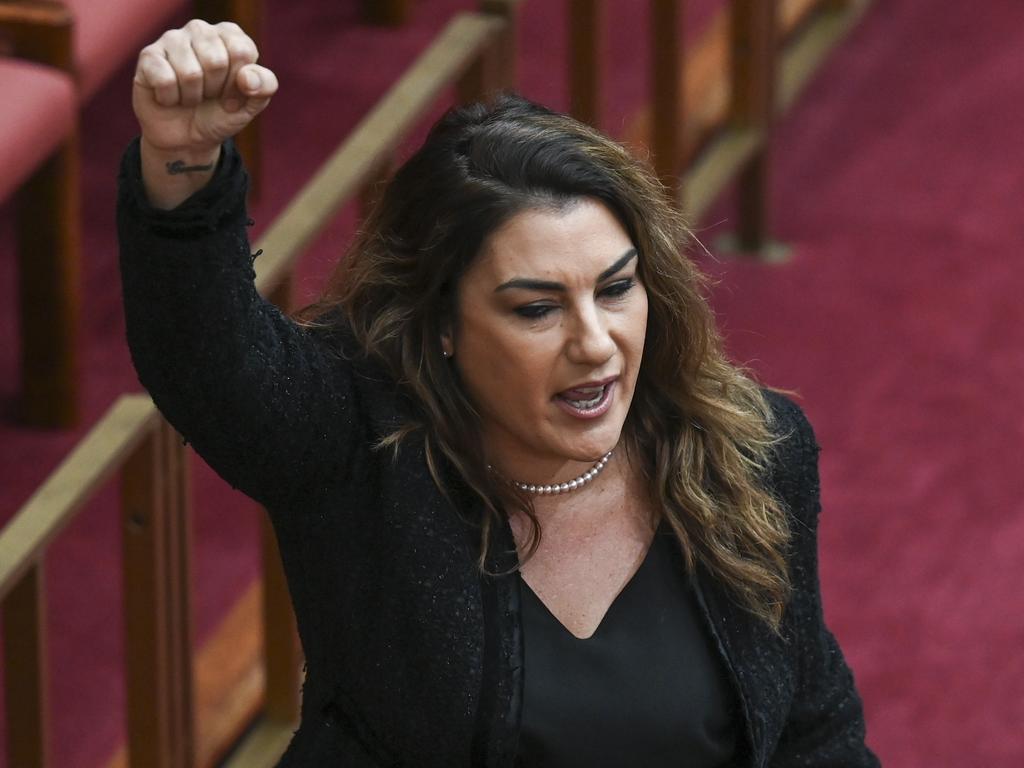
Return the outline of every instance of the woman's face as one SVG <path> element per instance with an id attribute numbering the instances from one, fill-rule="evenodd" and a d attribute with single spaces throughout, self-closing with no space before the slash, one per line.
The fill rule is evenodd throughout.
<path id="1" fill-rule="evenodd" d="M 456 326 L 441 339 L 482 419 L 486 459 L 509 478 L 530 483 L 560 482 L 579 475 L 618 443 L 636 386 L 646 333 L 648 307 L 646 291 L 638 276 L 637 252 L 622 226 L 604 205 L 587 197 L 560 211 L 534 208 L 516 215 L 490 237 L 480 255 L 471 264 L 459 284 Z"/>

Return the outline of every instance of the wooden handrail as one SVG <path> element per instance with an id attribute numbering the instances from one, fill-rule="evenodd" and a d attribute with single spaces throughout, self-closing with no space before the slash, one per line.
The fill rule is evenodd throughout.
<path id="1" fill-rule="evenodd" d="M 125 597 L 153 619 L 149 635 L 139 640 L 140 623 L 127 621 L 130 732 L 138 743 L 145 745 L 164 721 L 178 724 L 173 733 L 155 743 L 157 751 L 174 740 L 182 759 L 172 762 L 149 759 L 154 753 L 136 749 L 152 768 L 184 768 L 190 728 L 182 714 L 189 709 L 182 691 L 190 690 L 179 674 L 188 652 L 178 633 L 168 630 L 167 615 L 187 616 L 186 599 L 179 588 L 168 602 L 158 598 L 170 589 L 166 558 L 138 549 L 132 539 L 150 540 L 152 530 L 182 525 L 184 500 L 166 467 L 181 448 L 147 396 L 123 395 L 0 532 L 0 602 L 3 620 L 8 765 L 30 768 L 47 768 L 49 754 L 47 689 L 48 681 L 45 621 L 46 605 L 43 572 L 47 548 L 101 485 L 126 465 L 135 465 L 122 473 L 125 502 L 125 572 L 131 571 L 133 579 L 125 579 Z M 186 549 L 181 538 L 159 537 L 160 547 L 172 540 L 180 556 Z M 138 464 L 148 464 L 148 472 L 139 472 Z M 178 714 L 171 720 L 165 716 L 173 708 Z M 163 684 L 154 686 L 155 678 L 163 675 Z"/>
<path id="2" fill-rule="evenodd" d="M 780 30 L 780 36 L 787 42 L 780 54 L 775 111 L 776 117 L 788 110 L 826 56 L 856 24 L 873 0 L 814 0 L 814 8 L 804 9 L 802 14 L 791 13 L 789 20 L 800 24 L 800 28 Z M 695 220 L 703 216 L 721 192 L 761 147 L 763 138 L 756 129 L 726 125 L 726 113 L 723 109 L 714 122 L 707 127 L 702 151 L 694 157 L 683 172 L 680 190 L 690 219 Z M 796 9 L 796 0 L 792 0 L 790 9 Z M 723 107 L 729 102 L 725 101 L 718 105 Z M 716 94 L 711 98 L 718 99 L 720 94 Z"/>
<path id="3" fill-rule="evenodd" d="M 763 218 L 757 223 L 754 202 L 765 187 L 766 167 L 751 164 L 767 143 L 771 122 L 762 116 L 765 102 L 771 103 L 773 117 L 785 113 L 826 56 L 861 17 L 872 0 L 731 0 L 712 18 L 704 33 L 675 60 L 676 72 L 664 73 L 672 65 L 672 49 L 680 45 L 669 26 L 682 5 L 682 0 L 651 0 L 653 89 L 650 107 L 641 110 L 627 126 L 622 138 L 628 146 L 649 147 L 657 173 L 665 182 L 676 184 L 688 220 L 699 219 L 730 181 L 747 168 L 744 186 L 752 192 L 747 203 L 753 228 L 763 239 L 766 227 Z M 745 87 L 744 75 L 734 79 L 729 60 L 735 60 L 737 31 L 756 32 L 749 24 L 754 14 L 759 16 L 762 31 L 773 21 L 775 46 L 765 46 L 764 36 L 758 38 L 761 57 L 777 56 L 776 68 L 764 60 L 760 72 L 775 68 L 774 83 L 760 83 L 762 117 L 756 121 L 738 113 L 739 104 L 732 87 L 738 80 Z M 748 106 L 755 104 L 749 91 L 739 100 Z M 775 17 L 766 19 L 764 10 L 775 7 Z M 734 20 L 734 13 L 746 11 L 748 18 Z M 747 71 L 757 74 L 759 68 L 747 66 Z"/>
<path id="4" fill-rule="evenodd" d="M 405 135 L 422 119 L 441 92 L 459 79 L 503 28 L 503 20 L 491 15 L 460 13 L 450 22 L 429 47 L 332 154 L 256 244 L 264 253 L 255 263 L 258 290 L 265 295 L 292 270 L 296 258 L 348 200 L 355 197 L 380 165 L 387 163 Z"/>
<path id="5" fill-rule="evenodd" d="M 124 395 L 116 403 L 0 531 L 0 600 L 42 556 L 46 549 L 99 487 L 118 471 L 125 460 L 157 426 L 160 416 L 147 395 Z"/>

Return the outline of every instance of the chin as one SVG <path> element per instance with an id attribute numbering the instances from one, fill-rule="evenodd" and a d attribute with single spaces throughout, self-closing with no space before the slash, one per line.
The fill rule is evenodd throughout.
<path id="1" fill-rule="evenodd" d="M 595 463 L 618 445 L 622 434 L 621 426 L 616 432 L 600 436 L 594 435 L 593 437 L 575 444 L 566 451 L 566 458 L 583 463 Z"/>

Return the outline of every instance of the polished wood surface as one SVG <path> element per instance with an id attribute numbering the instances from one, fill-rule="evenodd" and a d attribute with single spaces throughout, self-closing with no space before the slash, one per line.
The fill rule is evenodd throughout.
<path id="1" fill-rule="evenodd" d="M 676 186 L 682 160 L 682 145 L 687 106 L 683 85 L 685 74 L 678 65 L 682 58 L 683 0 L 651 0 L 651 38 L 652 46 L 651 65 L 652 101 L 651 145 L 655 170 L 662 183 L 671 189 Z"/>
<path id="2" fill-rule="evenodd" d="M 730 121 L 739 129 L 754 129 L 759 137 L 759 149 L 739 170 L 737 182 L 737 244 L 741 252 L 756 255 L 767 245 L 770 227 L 769 210 L 770 150 L 778 65 L 776 32 L 777 0 L 733 0 L 730 30 L 730 70 L 731 88 Z"/>
<path id="3" fill-rule="evenodd" d="M 156 427 L 159 415 L 148 395 L 123 395 L 0 531 L 0 598 L 13 587 L 15 582 L 44 555 L 46 549 L 100 486 L 117 473 L 125 459 Z"/>
<path id="4" fill-rule="evenodd" d="M 570 66 L 569 75 L 570 112 L 576 119 L 600 128 L 603 107 L 603 34 L 606 20 L 605 0 L 568 0 L 568 41 Z"/>
<path id="5" fill-rule="evenodd" d="M 189 605 L 189 556 L 186 470 L 182 442 L 163 421 L 125 463 L 121 488 L 122 514 L 128 750 L 132 765 L 153 768 L 192 768 L 195 747 L 192 702 L 191 625 Z"/>
<path id="6" fill-rule="evenodd" d="M 2 601 L 3 651 L 3 673 L 7 746 L 7 765 L 22 768 L 46 768 L 50 765 L 49 752 L 49 725 L 51 717 L 48 702 L 48 668 L 45 618 L 45 580 L 41 559 L 25 572 Z"/>
<path id="7" fill-rule="evenodd" d="M 399 26 L 408 21 L 412 8 L 412 0 L 361 0 L 361 12 L 363 21 L 367 23 L 389 26 Z"/>

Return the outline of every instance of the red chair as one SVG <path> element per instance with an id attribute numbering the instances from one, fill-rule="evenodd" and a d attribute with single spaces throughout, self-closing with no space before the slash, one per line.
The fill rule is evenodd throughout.
<path id="1" fill-rule="evenodd" d="M 22 358 L 20 417 L 31 426 L 72 427 L 78 419 L 76 332 L 79 301 L 79 231 L 76 111 L 127 61 L 189 7 L 187 0 L 4 0 L 0 5 L 0 36 L 15 58 L 0 58 L 0 93 L 4 104 L 0 114 L 0 202 L 15 191 Z M 210 22 L 233 19 L 259 41 L 262 29 L 262 4 L 257 0 L 195 0 L 193 14 Z M 258 128 L 255 123 L 237 140 L 251 170 L 254 191 L 258 191 L 260 174 Z M 33 65 L 29 61 L 51 65 L 49 69 Z"/>
<path id="2" fill-rule="evenodd" d="M 124 62 L 135 58 L 142 46 L 150 42 L 173 21 L 191 8 L 191 14 L 212 23 L 229 20 L 239 23 L 258 43 L 262 40 L 263 22 L 263 2 L 257 0 L 167 0 L 62 0 L 74 18 L 73 66 L 80 88 L 81 102 L 86 102 Z M 251 175 L 253 195 L 258 194 L 260 183 L 258 120 L 235 141 L 244 156 Z"/>
<path id="3" fill-rule="evenodd" d="M 0 57 L 0 92 L 4 106 L 0 111 L 0 201 L 15 197 L 21 339 L 21 417 L 28 424 L 66 428 L 77 420 L 75 328 L 79 301 L 79 195 L 76 121 L 79 103 L 74 81 L 68 72 L 71 57 L 71 16 L 61 6 L 47 3 L 7 2 L 0 4 L 0 28 L 8 33 L 10 51 L 20 58 Z"/>

